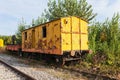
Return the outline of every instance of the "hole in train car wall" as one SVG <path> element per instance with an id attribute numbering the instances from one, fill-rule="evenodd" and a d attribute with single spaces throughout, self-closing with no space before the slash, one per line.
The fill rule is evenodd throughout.
<path id="1" fill-rule="evenodd" d="M 42 27 L 42 34 L 43 38 L 46 38 L 47 34 L 46 31 L 47 33 L 46 28 L 46 26 Z"/>
<path id="2" fill-rule="evenodd" d="M 67 24 L 68 22 L 68 20 L 64 19 L 64 24 Z"/>
<path id="3" fill-rule="evenodd" d="M 24 33 L 25 40 L 27 40 L 27 32 Z"/>

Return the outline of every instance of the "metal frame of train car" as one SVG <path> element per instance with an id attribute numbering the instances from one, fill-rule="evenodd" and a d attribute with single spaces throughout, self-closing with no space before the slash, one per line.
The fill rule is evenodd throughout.
<path id="1" fill-rule="evenodd" d="M 20 50 L 21 50 L 21 45 L 15 44 L 13 45 L 12 43 L 11 45 L 7 45 L 6 48 L 6 50 L 12 51 L 16 51 L 16 52 Z"/>

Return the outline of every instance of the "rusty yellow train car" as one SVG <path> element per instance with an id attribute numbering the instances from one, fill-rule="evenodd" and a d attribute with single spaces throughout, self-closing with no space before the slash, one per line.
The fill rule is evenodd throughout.
<path id="1" fill-rule="evenodd" d="M 0 47 L 3 47 L 4 46 L 4 42 L 3 39 L 0 39 Z"/>
<path id="2" fill-rule="evenodd" d="M 83 54 L 88 53 L 88 23 L 85 21 L 77 17 L 72 16 L 70 17 L 65 17 L 43 24 L 27 29 L 22 32 L 22 51 L 25 52 L 32 52 L 44 54 L 50 54 L 63 56 L 64 55 L 71 56 L 73 59 L 73 57 L 78 58 Z"/>

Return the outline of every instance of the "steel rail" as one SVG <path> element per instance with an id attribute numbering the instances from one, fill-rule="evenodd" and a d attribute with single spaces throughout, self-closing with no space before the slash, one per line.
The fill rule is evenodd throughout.
<path id="1" fill-rule="evenodd" d="M 61 68 L 72 72 L 76 72 L 86 76 L 87 75 L 89 75 L 93 77 L 93 78 L 97 78 L 95 80 L 98 78 L 96 77 L 101 78 L 104 80 L 116 80 L 118 79 L 114 78 L 108 76 L 97 74 L 92 73 L 83 71 L 77 70 L 78 69 L 68 68 L 63 67 Z"/>
<path id="2" fill-rule="evenodd" d="M 28 75 L 17 69 L 11 66 L 5 62 L 1 60 L 0 59 L 0 63 L 4 64 L 4 65 L 12 70 L 23 77 L 24 78 L 26 79 L 24 80 L 36 80 L 36 79 Z"/>

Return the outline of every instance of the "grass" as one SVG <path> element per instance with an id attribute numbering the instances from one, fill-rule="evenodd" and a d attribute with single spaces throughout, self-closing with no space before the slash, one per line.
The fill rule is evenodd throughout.
<path id="1" fill-rule="evenodd" d="M 120 67 L 118 66 L 112 65 L 98 64 L 94 64 L 82 61 L 80 64 L 77 64 L 73 67 L 79 69 L 82 71 L 85 71 L 96 74 L 107 76 L 115 78 L 120 79 L 119 75 L 120 77 Z"/>

